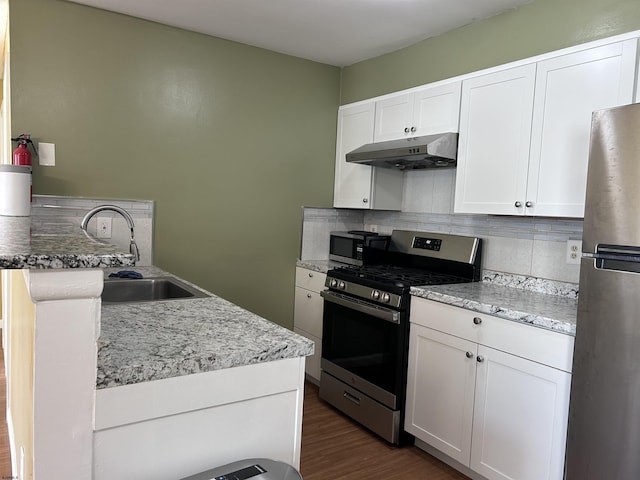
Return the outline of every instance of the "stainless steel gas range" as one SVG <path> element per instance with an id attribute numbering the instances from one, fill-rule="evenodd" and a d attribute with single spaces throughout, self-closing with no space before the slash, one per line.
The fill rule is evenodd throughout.
<path id="1" fill-rule="evenodd" d="M 436 233 L 394 230 L 386 250 L 370 248 L 365 251 L 363 266 L 332 269 L 327 274 L 325 289 L 322 293 L 324 304 L 320 397 L 392 444 L 407 444 L 413 437 L 403 430 L 409 332 L 410 286 L 445 284 L 479 281 L 481 273 L 481 238 Z"/>

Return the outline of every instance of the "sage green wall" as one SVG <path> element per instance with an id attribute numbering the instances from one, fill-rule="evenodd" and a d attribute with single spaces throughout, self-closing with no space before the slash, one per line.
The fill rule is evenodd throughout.
<path id="1" fill-rule="evenodd" d="M 640 0 L 536 0 L 525 6 L 424 41 L 401 50 L 343 68 L 341 105 L 467 73 L 606 37 L 640 29 Z"/>
<path id="2" fill-rule="evenodd" d="M 34 193 L 79 196 L 148 199 L 156 201 L 155 263 L 279 324 L 292 327 L 295 261 L 298 256 L 302 205 L 331 207 L 340 73 L 337 68 L 67 2 L 52 0 L 10 0 L 12 108 L 13 134 L 28 132 L 41 141 L 56 143 L 56 167 L 34 167 Z"/>

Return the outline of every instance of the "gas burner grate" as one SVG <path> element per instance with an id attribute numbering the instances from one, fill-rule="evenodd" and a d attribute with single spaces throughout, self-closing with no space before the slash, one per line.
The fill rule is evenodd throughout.
<path id="1" fill-rule="evenodd" d="M 358 279 L 365 279 L 373 282 L 388 283 L 398 287 L 405 287 L 423 285 L 433 285 L 468 282 L 468 279 L 446 274 L 434 272 L 422 269 L 391 265 L 368 265 L 357 268 L 347 268 L 341 269 L 344 275 L 353 277 L 354 281 Z"/>

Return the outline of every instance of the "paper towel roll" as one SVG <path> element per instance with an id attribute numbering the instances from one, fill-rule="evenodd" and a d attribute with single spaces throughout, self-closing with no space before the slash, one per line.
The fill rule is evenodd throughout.
<path id="1" fill-rule="evenodd" d="M 0 165 L 0 215 L 5 216 L 29 216 L 31 208 L 31 167 L 27 166 L 5 165 Z"/>

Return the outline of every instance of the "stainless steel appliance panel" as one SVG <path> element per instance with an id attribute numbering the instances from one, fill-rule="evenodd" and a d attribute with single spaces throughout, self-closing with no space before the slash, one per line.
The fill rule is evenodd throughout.
<path id="1" fill-rule="evenodd" d="M 640 351 L 640 242 L 640 216 L 637 206 L 640 199 L 640 104 L 595 112 L 593 116 L 586 199 L 580 285 L 567 444 L 566 480 L 627 480 L 640 478 Z"/>
<path id="2" fill-rule="evenodd" d="M 373 400 L 359 391 L 351 387 L 323 371 L 321 377 L 320 397 L 351 417 L 389 442 L 396 444 L 399 440 L 399 430 L 401 414 L 401 410 L 392 410 Z"/>
<path id="3" fill-rule="evenodd" d="M 593 258 L 584 257 L 581 262 L 580 290 L 571 393 L 567 454 L 567 480 L 623 480 L 640 479 L 640 275 L 636 273 L 597 269 Z"/>
<path id="4" fill-rule="evenodd" d="M 587 179 L 587 190 L 583 237 L 583 252 L 594 252 L 597 244 L 628 245 L 640 245 L 640 217 L 638 206 L 640 202 L 640 103 L 626 106 L 594 112 L 592 119 L 591 145 Z"/>

